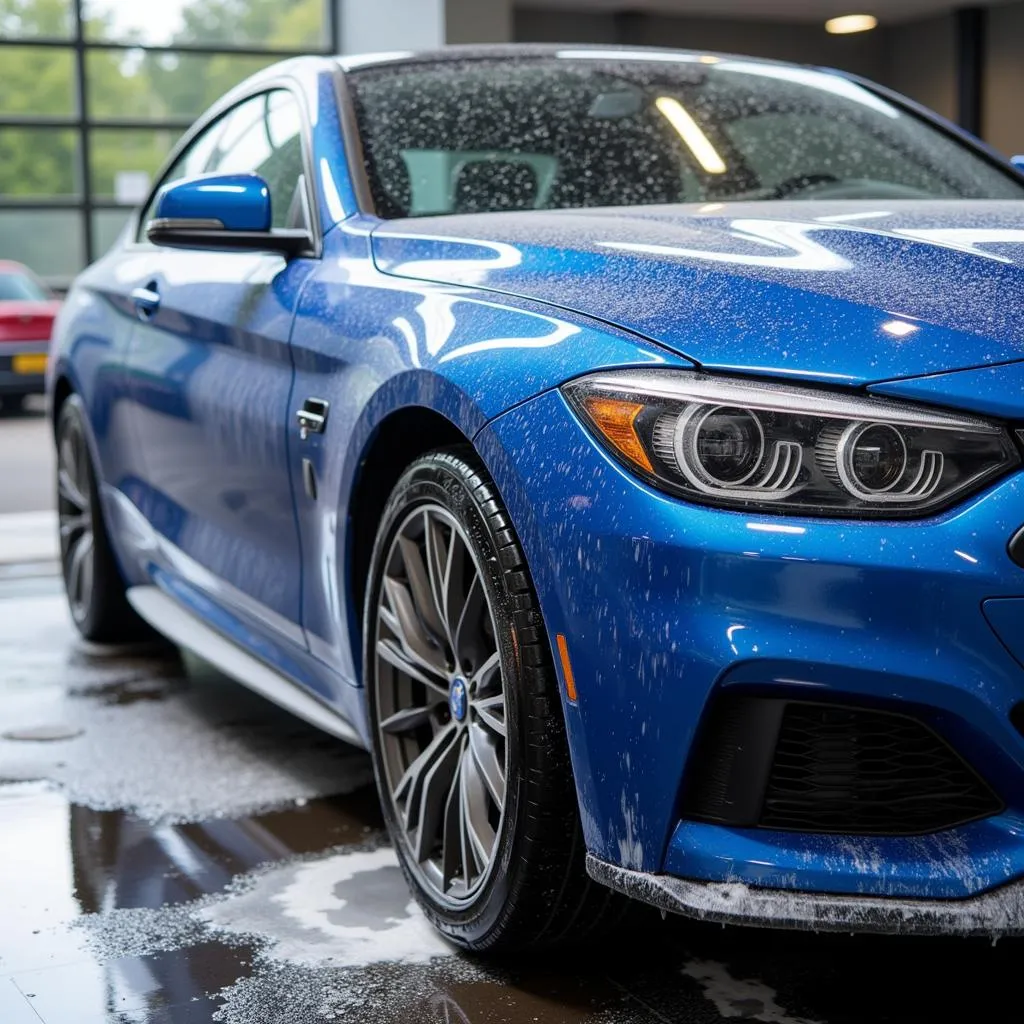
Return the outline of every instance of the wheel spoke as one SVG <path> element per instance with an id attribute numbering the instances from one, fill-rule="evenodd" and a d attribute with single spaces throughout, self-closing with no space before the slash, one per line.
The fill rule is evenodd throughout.
<path id="1" fill-rule="evenodd" d="M 457 537 L 452 533 L 449 544 L 445 543 L 442 525 L 428 511 L 424 513 L 424 544 L 427 556 L 428 572 L 433 603 L 443 626 L 446 639 L 454 654 L 454 631 L 448 613 L 449 600 L 448 593 L 450 584 L 451 554 L 458 545 Z"/>
<path id="2" fill-rule="evenodd" d="M 462 819 L 464 868 L 467 886 L 471 884 L 470 868 L 477 874 L 487 866 L 495 836 L 488 822 L 486 790 L 472 757 L 467 755 L 462 758 Z"/>
<path id="3" fill-rule="evenodd" d="M 473 659 L 477 652 L 480 640 L 479 629 L 481 614 L 486 606 L 483 587 L 479 574 L 474 574 L 455 630 L 454 641 L 454 652 L 459 663 Z"/>
<path id="4" fill-rule="evenodd" d="M 90 533 L 83 537 L 82 543 L 88 545 L 88 553 L 83 562 L 81 583 L 82 591 L 82 604 L 90 603 L 93 587 L 94 569 L 95 565 L 94 550 L 94 535 Z"/>
<path id="5" fill-rule="evenodd" d="M 417 827 L 420 804 L 420 799 L 425 778 L 430 769 L 452 743 L 457 733 L 454 725 L 450 724 L 437 733 L 428 746 L 413 760 L 404 773 L 394 791 L 394 796 L 397 801 L 406 800 L 404 825 L 407 831 Z"/>
<path id="6" fill-rule="evenodd" d="M 500 665 L 500 652 L 494 651 L 475 672 L 470 682 L 470 692 L 478 696 L 484 694 L 496 683 L 499 688 L 501 684 Z"/>
<path id="7" fill-rule="evenodd" d="M 381 617 L 396 636 L 402 648 L 413 661 L 429 670 L 445 674 L 447 668 L 443 654 L 429 639 L 419 619 L 409 590 L 400 582 L 391 577 L 386 577 L 384 583 L 384 588 L 393 614 L 387 615 L 385 609 L 381 608 Z"/>
<path id="8" fill-rule="evenodd" d="M 395 668 L 423 685 L 440 700 L 447 701 L 448 697 L 448 686 L 438 678 L 432 677 L 429 673 L 435 673 L 436 669 L 432 666 L 419 665 L 415 662 L 390 639 L 378 640 L 377 649 L 378 655 Z"/>
<path id="9" fill-rule="evenodd" d="M 410 707 L 399 711 L 381 721 L 380 728 L 385 732 L 393 734 L 400 734 L 413 731 L 430 721 L 439 702 L 435 700 L 432 704 Z"/>
<path id="10" fill-rule="evenodd" d="M 500 809 L 503 805 L 505 796 L 505 780 L 503 770 L 497 755 L 495 743 L 485 730 L 479 725 L 471 723 L 469 727 L 469 745 L 476 765 L 491 797 Z"/>
<path id="11" fill-rule="evenodd" d="M 401 535 L 398 539 L 415 608 L 425 626 L 439 639 L 445 637 L 446 630 L 441 621 L 433 595 L 433 580 L 428 578 L 428 572 L 418 545 L 414 540 Z"/>
<path id="12" fill-rule="evenodd" d="M 60 535 L 65 544 L 71 544 L 81 532 L 88 529 L 90 525 L 90 516 L 86 513 L 79 513 L 74 515 L 70 515 L 61 518 L 60 527 Z"/>
<path id="13" fill-rule="evenodd" d="M 464 740 L 461 745 L 459 762 L 445 807 L 442 840 L 442 882 L 445 892 L 449 888 L 456 875 L 458 868 L 465 863 L 462 848 L 462 762 L 464 758 Z"/>
<path id="14" fill-rule="evenodd" d="M 505 707 L 503 694 L 472 701 L 471 708 L 476 715 L 481 725 L 502 739 L 506 738 Z"/>
<path id="15" fill-rule="evenodd" d="M 423 780 L 420 790 L 420 802 L 418 816 L 419 825 L 414 842 L 414 855 L 420 864 L 431 855 L 436 845 L 443 822 L 444 812 L 461 761 L 460 744 L 449 740 L 437 756 L 428 770 L 421 776 Z"/>
<path id="16" fill-rule="evenodd" d="M 70 559 L 67 572 L 67 588 L 73 602 L 79 605 L 84 603 L 83 599 L 86 594 L 86 584 L 91 582 L 91 564 L 88 565 L 88 576 L 86 575 L 87 563 L 91 563 L 91 558 L 93 543 L 91 534 L 84 534 L 70 552 Z"/>
<path id="17" fill-rule="evenodd" d="M 58 472 L 58 495 L 80 512 L 88 512 L 88 501 L 67 469 L 63 467 Z"/>

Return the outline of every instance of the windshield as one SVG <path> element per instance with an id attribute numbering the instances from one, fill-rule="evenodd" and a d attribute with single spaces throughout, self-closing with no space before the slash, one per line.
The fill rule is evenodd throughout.
<path id="1" fill-rule="evenodd" d="M 448 213 L 774 199 L 1024 198 L 1024 186 L 1010 174 L 934 126 L 842 76 L 810 69 L 713 56 L 644 54 L 644 60 L 568 50 L 547 58 L 464 60 L 361 68 L 349 74 L 372 193 L 379 214 L 387 218 Z"/>
<path id="2" fill-rule="evenodd" d="M 26 274 L 18 272 L 0 271 L 0 301 L 8 300 L 27 301 L 47 300 L 49 296 L 43 286 Z"/>

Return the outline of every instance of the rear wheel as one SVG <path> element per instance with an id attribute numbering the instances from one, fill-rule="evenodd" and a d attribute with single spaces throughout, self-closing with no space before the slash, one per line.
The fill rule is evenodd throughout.
<path id="1" fill-rule="evenodd" d="M 152 637 L 152 633 L 127 602 L 124 584 L 106 532 L 95 474 L 87 441 L 84 406 L 79 397 L 72 394 L 62 405 L 57 422 L 57 498 L 62 572 L 70 611 L 76 626 L 84 638 L 99 643 L 124 643 Z"/>
<path id="2" fill-rule="evenodd" d="M 395 488 L 382 519 L 371 564 L 365 620 L 365 660 L 375 768 L 388 827 L 410 886 L 433 924 L 452 941 L 473 950 L 510 950 L 582 935 L 619 917 L 627 902 L 591 882 L 585 872 L 583 843 L 558 688 L 547 637 L 524 559 L 501 498 L 469 447 L 429 454 L 412 465 Z"/>

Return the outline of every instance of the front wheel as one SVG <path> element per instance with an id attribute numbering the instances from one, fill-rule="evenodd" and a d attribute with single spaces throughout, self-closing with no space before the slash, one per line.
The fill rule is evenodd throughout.
<path id="1" fill-rule="evenodd" d="M 366 679 L 376 776 L 388 827 L 408 882 L 429 919 L 449 939 L 471 950 L 505 951 L 584 935 L 620 916 L 626 902 L 590 881 L 585 874 L 583 843 L 558 688 L 550 648 L 526 564 L 502 500 L 470 447 L 435 452 L 416 461 L 398 482 L 382 518 L 372 559 L 364 622 Z"/>

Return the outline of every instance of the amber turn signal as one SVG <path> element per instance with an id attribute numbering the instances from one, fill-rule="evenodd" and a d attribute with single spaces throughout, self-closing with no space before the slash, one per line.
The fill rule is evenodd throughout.
<path id="1" fill-rule="evenodd" d="M 568 697 L 571 702 L 577 703 L 577 694 L 574 677 L 569 657 L 566 638 L 563 634 L 556 634 L 556 641 L 562 667 L 566 691 Z"/>
<path id="2" fill-rule="evenodd" d="M 653 467 L 636 433 L 635 421 L 645 405 L 620 399 L 594 395 L 586 397 L 584 402 L 586 410 L 594 424 L 614 447 L 618 451 L 647 472 L 653 474 Z"/>

